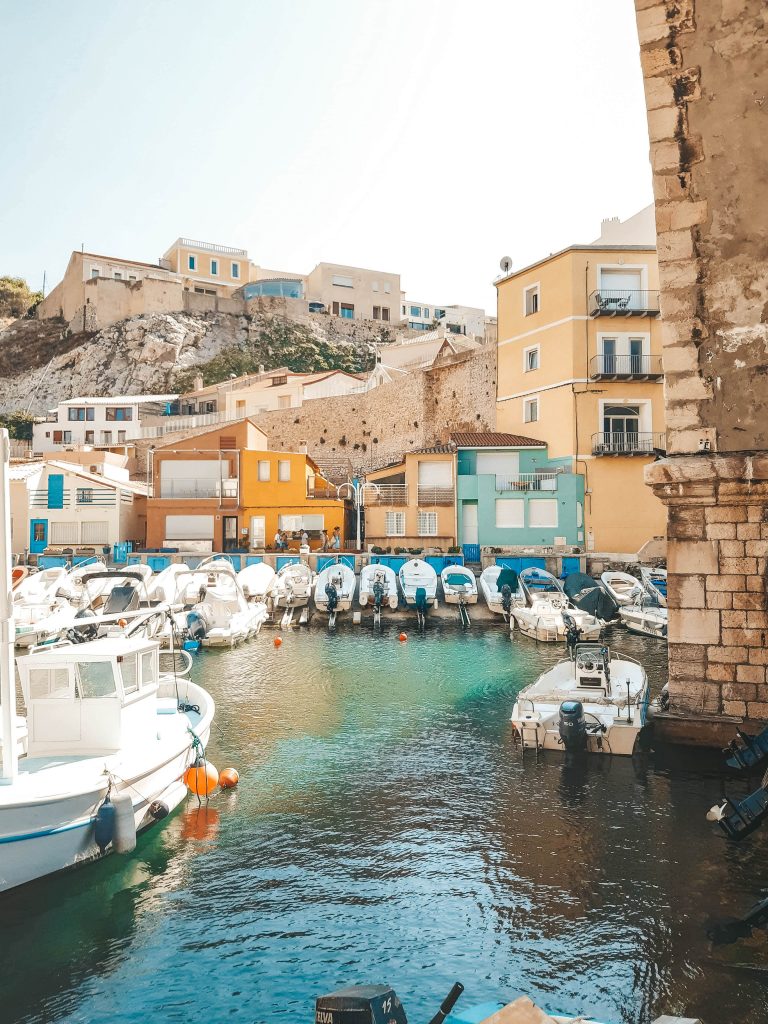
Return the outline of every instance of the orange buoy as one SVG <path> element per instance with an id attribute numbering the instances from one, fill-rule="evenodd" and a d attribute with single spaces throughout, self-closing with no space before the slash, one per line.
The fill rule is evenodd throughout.
<path id="1" fill-rule="evenodd" d="M 211 763 L 198 758 L 184 773 L 183 780 L 188 789 L 199 797 L 207 797 L 215 790 L 219 780 L 219 774 L 217 770 Z"/>
<path id="2" fill-rule="evenodd" d="M 117 624 L 119 627 L 124 629 L 127 625 L 127 620 L 123 618 L 120 618 Z"/>
<path id="3" fill-rule="evenodd" d="M 239 775 L 236 769 L 232 768 L 224 768 L 219 774 L 219 784 L 222 789 L 230 789 L 236 787 L 239 781 Z"/>
<path id="4" fill-rule="evenodd" d="M 278 636 L 277 635 L 274 639 L 274 644 L 275 648 L 279 648 L 282 644 L 282 638 Z"/>
<path id="5" fill-rule="evenodd" d="M 405 632 L 401 632 L 398 639 L 402 642 L 408 641 L 407 640 L 407 635 Z"/>

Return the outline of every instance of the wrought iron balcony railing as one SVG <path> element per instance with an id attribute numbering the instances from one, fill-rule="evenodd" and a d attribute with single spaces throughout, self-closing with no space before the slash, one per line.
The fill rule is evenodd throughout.
<path id="1" fill-rule="evenodd" d="M 557 489 L 557 476 L 562 473 L 562 468 L 552 471 L 537 473 L 524 473 L 511 476 L 496 475 L 496 491 L 500 492 L 509 491 L 553 491 Z"/>
<path id="2" fill-rule="evenodd" d="M 418 486 L 418 506 L 450 505 L 454 504 L 454 490 L 452 486 L 448 487 L 428 486 Z"/>
<path id="3" fill-rule="evenodd" d="M 600 316 L 623 316 L 627 317 L 638 316 L 658 316 L 660 312 L 659 290 L 600 289 L 591 293 L 589 297 L 589 315 L 593 317 Z"/>
<path id="4" fill-rule="evenodd" d="M 603 353 L 593 357 L 590 362 L 590 378 L 594 380 L 599 379 L 638 379 L 657 380 L 662 378 L 663 372 L 661 356 L 657 355 L 627 355 L 607 354 Z"/>
<path id="5" fill-rule="evenodd" d="M 378 504 L 376 505 L 406 506 L 408 503 L 408 484 L 377 483 L 378 493 L 370 489 L 366 489 L 365 502 L 369 505 Z"/>
<path id="6" fill-rule="evenodd" d="M 666 438 L 664 432 L 600 432 L 592 435 L 592 452 L 594 456 L 605 455 L 653 455 L 656 451 L 664 452 L 666 448 Z"/>

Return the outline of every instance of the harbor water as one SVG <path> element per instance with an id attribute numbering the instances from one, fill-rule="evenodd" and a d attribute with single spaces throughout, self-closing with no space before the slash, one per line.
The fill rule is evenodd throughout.
<path id="1" fill-rule="evenodd" d="M 137 851 L 19 889 L 0 898 L 0 1022 L 139 1024 L 194 1021 L 311 1024 L 315 996 L 346 983 L 391 983 L 403 1000 L 411 1023 L 428 1021 L 455 979 L 467 988 L 459 1006 L 524 993 L 553 1010 L 588 1013 L 611 1024 L 645 1024 L 662 1012 L 702 1017 L 707 1024 L 760 1024 L 768 1019 L 768 943 L 761 932 L 732 946 L 713 946 L 706 936 L 710 919 L 743 913 L 768 890 L 768 831 L 732 847 L 704 817 L 725 786 L 718 759 L 641 753 L 632 758 L 598 757 L 572 762 L 557 753 L 519 755 L 508 721 L 516 693 L 564 653 L 558 645 L 540 645 L 486 625 L 466 631 L 432 621 L 424 634 L 398 643 L 399 623 L 374 633 L 345 621 L 332 636 L 319 625 L 285 633 L 279 649 L 266 629 L 256 641 L 232 651 L 202 651 L 192 677 L 210 689 L 219 706 L 209 756 L 218 767 L 235 766 L 241 785 L 199 809 L 193 797 L 165 823 L 140 838 Z M 657 689 L 665 671 L 665 648 L 615 629 L 612 646 L 643 661 Z"/>

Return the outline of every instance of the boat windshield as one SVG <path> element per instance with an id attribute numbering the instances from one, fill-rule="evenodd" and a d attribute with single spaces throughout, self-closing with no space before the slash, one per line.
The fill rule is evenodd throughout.
<path id="1" fill-rule="evenodd" d="M 117 693 L 112 661 L 95 661 L 93 662 L 77 662 L 80 695 L 84 698 L 92 698 L 115 697 Z"/>

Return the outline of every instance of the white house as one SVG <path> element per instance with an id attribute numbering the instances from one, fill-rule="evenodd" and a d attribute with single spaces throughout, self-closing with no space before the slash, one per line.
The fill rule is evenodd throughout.
<path id="1" fill-rule="evenodd" d="M 40 458 L 45 452 L 64 451 L 68 448 L 90 445 L 107 447 L 129 443 L 142 435 L 142 420 L 148 416 L 160 416 L 170 411 L 170 404 L 177 399 L 178 395 L 132 395 L 113 397 L 80 397 L 60 402 L 56 409 L 50 410 L 45 421 L 35 423 L 33 427 L 33 453 Z"/>
<path id="2" fill-rule="evenodd" d="M 107 475 L 104 464 L 98 461 L 101 453 L 93 453 L 91 466 L 55 460 L 11 466 L 10 474 L 12 549 L 14 554 L 40 554 L 49 549 L 86 549 L 95 553 L 122 541 L 143 542 L 146 532 L 146 486 L 129 480 L 127 469 L 120 474 L 120 467 L 110 466 Z"/>
<path id="3" fill-rule="evenodd" d="M 464 335 L 481 339 L 485 338 L 485 326 L 486 315 L 484 310 L 478 308 L 459 305 L 439 305 L 403 298 L 401 304 L 401 319 L 409 330 L 430 331 L 437 327 L 446 327 L 450 333 Z"/>

